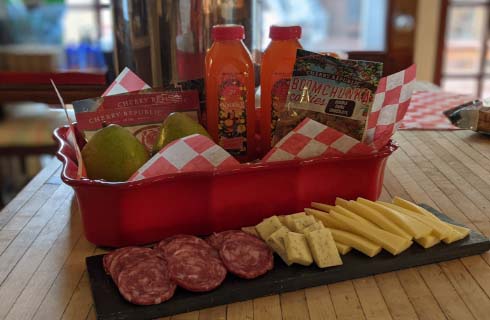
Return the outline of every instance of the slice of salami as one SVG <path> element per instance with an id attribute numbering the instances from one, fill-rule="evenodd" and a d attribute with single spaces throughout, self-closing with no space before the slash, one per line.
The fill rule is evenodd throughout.
<path id="1" fill-rule="evenodd" d="M 182 252 L 187 251 L 207 257 L 211 257 L 219 259 L 219 253 L 205 241 L 200 238 L 193 236 L 188 236 L 186 237 L 181 237 L 174 239 L 165 245 L 162 250 L 163 250 L 164 255 L 167 260 L 172 259 L 173 256 Z"/>
<path id="2" fill-rule="evenodd" d="M 206 292 L 214 289 L 220 285 L 224 281 L 227 272 L 225 267 L 219 259 L 211 259 L 202 255 L 191 254 L 193 252 L 182 252 L 182 251 L 173 257 L 168 263 L 169 272 L 170 278 L 183 288 L 195 292 Z"/>
<path id="3" fill-rule="evenodd" d="M 119 277 L 119 273 L 125 269 L 128 265 L 132 265 L 142 261 L 157 257 L 158 253 L 154 250 L 149 248 L 137 247 L 128 247 L 114 255 L 111 261 L 109 268 L 109 273 L 112 277 L 116 285 Z"/>
<path id="4" fill-rule="evenodd" d="M 165 245 L 172 241 L 172 240 L 180 238 L 188 238 L 193 236 L 191 236 L 182 234 L 178 234 L 166 238 L 157 243 L 154 247 L 154 249 L 164 250 Z"/>
<path id="5" fill-rule="evenodd" d="M 117 250 L 115 250 L 108 253 L 103 256 L 103 263 L 104 271 L 107 273 L 105 274 L 109 274 L 109 268 L 115 253 L 117 253 Z"/>
<path id="6" fill-rule="evenodd" d="M 253 236 L 247 234 L 247 236 L 234 234 L 227 237 L 226 238 L 219 252 L 223 262 L 229 272 L 246 279 L 252 279 L 264 274 L 273 268 L 273 256 L 272 252 L 265 242 Z"/>
<path id="7" fill-rule="evenodd" d="M 218 233 L 214 233 L 207 237 L 206 240 L 209 244 L 217 250 L 219 250 L 221 247 L 226 237 L 233 234 L 242 233 L 242 231 L 236 230 L 226 230 L 228 231 L 223 231 Z"/>
<path id="8" fill-rule="evenodd" d="M 162 258 L 155 257 L 144 260 L 126 267 L 120 272 L 117 281 L 119 290 L 122 296 L 129 302 L 140 305 L 147 305 L 158 304 L 170 299 L 174 294 L 177 285 L 170 279 L 167 266 L 165 262 Z"/>

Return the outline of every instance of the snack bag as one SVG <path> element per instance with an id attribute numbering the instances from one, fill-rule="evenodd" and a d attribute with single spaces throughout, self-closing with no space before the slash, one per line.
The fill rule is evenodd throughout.
<path id="1" fill-rule="evenodd" d="M 298 49 L 292 78 L 290 84 L 285 110 L 280 114 L 273 142 L 273 145 L 297 126 L 301 121 L 307 117 L 345 134 L 359 141 L 363 141 L 366 132 L 367 120 L 382 73 L 382 63 L 365 61 L 349 60 L 340 60 L 333 57 Z"/>

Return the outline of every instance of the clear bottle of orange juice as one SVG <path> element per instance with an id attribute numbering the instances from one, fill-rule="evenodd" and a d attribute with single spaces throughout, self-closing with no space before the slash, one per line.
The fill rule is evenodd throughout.
<path id="1" fill-rule="evenodd" d="M 287 96 L 296 56 L 296 50 L 302 47 L 298 40 L 301 36 L 301 26 L 271 26 L 269 33 L 271 41 L 264 53 L 262 58 L 261 73 L 261 146 L 261 156 L 265 155 L 271 148 L 272 138 L 279 114 L 284 108 Z"/>
<path id="2" fill-rule="evenodd" d="M 212 30 L 213 44 L 206 54 L 205 67 L 206 107 L 207 129 L 214 141 L 242 162 L 253 160 L 256 156 L 256 149 L 254 137 L 255 131 L 254 68 L 250 53 L 242 42 L 244 38 L 244 27 L 240 25 L 215 25 Z"/>

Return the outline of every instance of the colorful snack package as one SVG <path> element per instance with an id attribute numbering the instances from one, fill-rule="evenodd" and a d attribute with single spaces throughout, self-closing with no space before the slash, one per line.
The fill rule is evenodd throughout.
<path id="1" fill-rule="evenodd" d="M 368 117 L 379 81 L 382 75 L 383 63 L 366 61 L 348 60 L 340 60 L 333 57 L 298 49 L 292 78 L 290 84 L 285 110 L 280 114 L 273 142 L 274 145 L 284 136 L 298 125 L 301 121 L 307 117 L 326 125 L 360 141 L 364 139 Z"/>

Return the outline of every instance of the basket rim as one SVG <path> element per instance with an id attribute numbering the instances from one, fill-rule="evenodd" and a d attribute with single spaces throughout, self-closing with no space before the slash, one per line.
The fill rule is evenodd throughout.
<path id="1" fill-rule="evenodd" d="M 392 154 L 399 146 L 392 138 L 387 145 L 382 148 L 379 152 L 368 155 L 358 155 L 318 157 L 309 159 L 298 159 L 264 163 L 250 163 L 242 164 L 238 167 L 234 168 L 215 169 L 214 171 L 200 171 L 176 173 L 167 174 L 135 181 L 113 182 L 102 180 L 94 180 L 86 178 L 76 178 L 71 173 L 76 172 L 77 167 L 76 160 L 72 159 L 67 155 L 67 151 L 73 151 L 65 136 L 70 126 L 66 125 L 61 127 L 56 128 L 53 132 L 53 137 L 58 145 L 56 156 L 62 163 L 61 178 L 64 183 L 73 187 L 89 186 L 96 187 L 105 187 L 127 189 L 157 184 L 178 179 L 196 179 L 194 178 L 210 179 L 215 176 L 220 176 L 233 175 L 245 173 L 257 173 L 270 170 L 278 170 L 284 168 L 297 167 L 297 168 L 324 163 L 336 162 L 340 160 L 345 161 L 368 160 L 385 158 Z"/>

